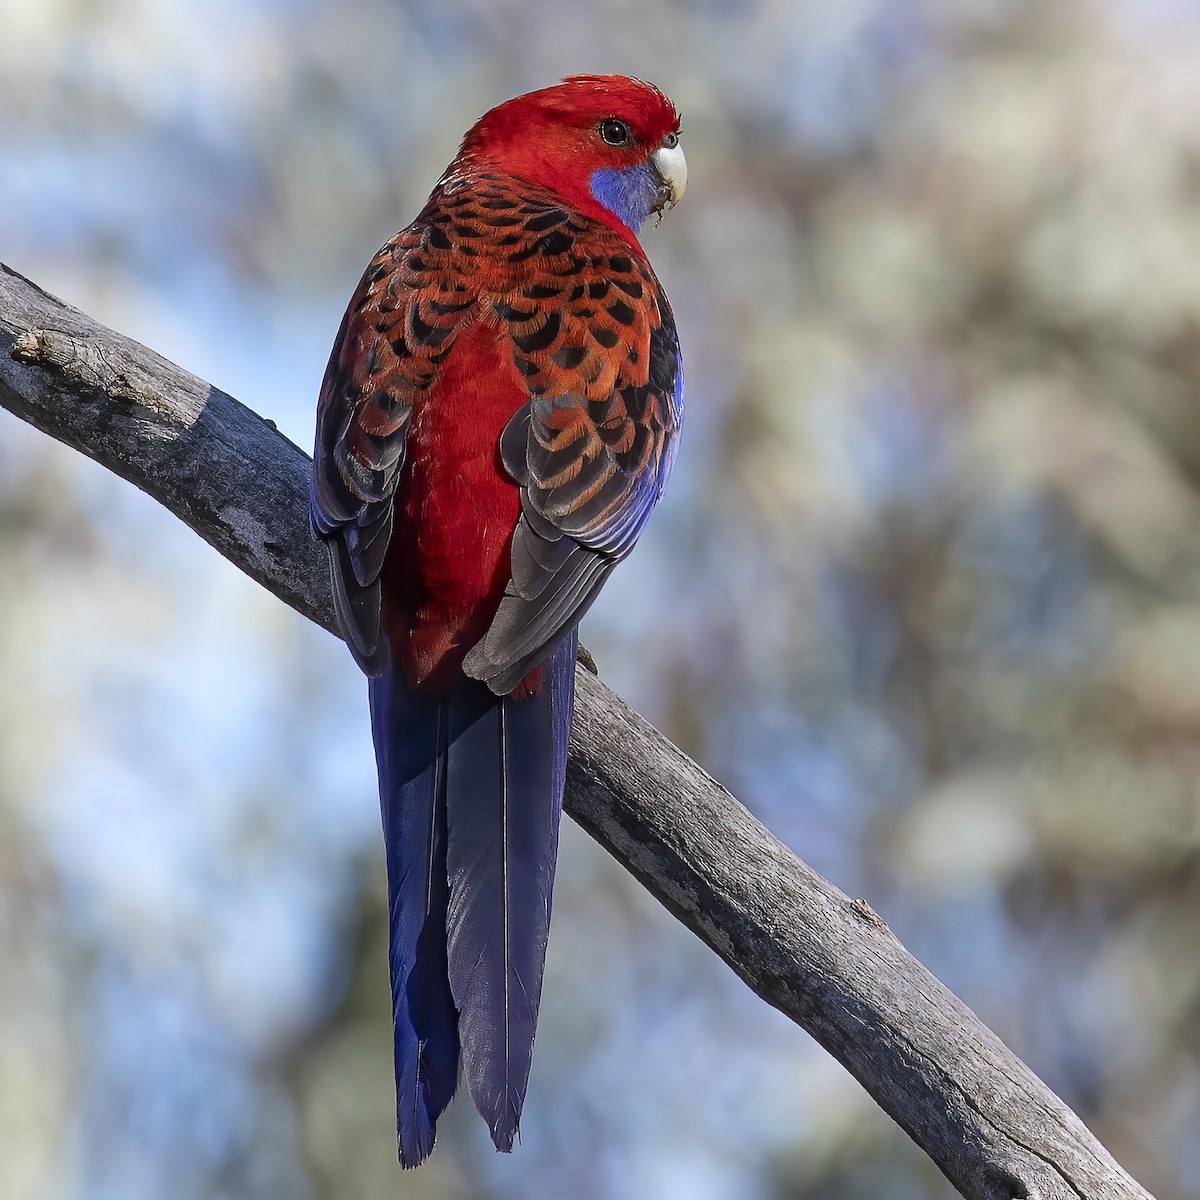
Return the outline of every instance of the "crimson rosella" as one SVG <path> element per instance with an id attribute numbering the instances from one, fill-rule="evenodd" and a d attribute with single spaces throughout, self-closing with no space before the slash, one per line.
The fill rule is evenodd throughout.
<path id="1" fill-rule="evenodd" d="M 542 981 L 574 689 L 577 625 L 617 563 L 628 555 L 668 481 L 683 416 L 683 372 L 672 310 L 635 234 L 641 223 L 679 201 L 687 180 L 676 109 L 653 85 L 620 76 L 576 76 L 497 106 L 476 123 L 415 221 L 385 244 L 368 266 L 339 330 L 319 397 L 311 510 L 313 529 L 327 545 L 340 628 L 368 681 L 388 870 L 398 1141 L 401 1164 L 414 1167 L 431 1153 L 437 1120 L 456 1089 L 460 1055 L 470 1092 L 499 1149 L 510 1151 L 524 1103 Z"/>

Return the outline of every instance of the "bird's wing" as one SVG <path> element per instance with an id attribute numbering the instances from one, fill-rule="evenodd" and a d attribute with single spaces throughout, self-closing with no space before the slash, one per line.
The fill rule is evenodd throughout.
<path id="1" fill-rule="evenodd" d="M 467 655 L 463 669 L 501 695 L 511 691 L 577 624 L 617 562 L 628 555 L 665 486 L 674 460 L 683 414 L 683 372 L 673 315 L 660 285 L 644 257 L 607 226 L 554 204 L 549 198 L 528 195 L 512 202 L 509 262 L 523 265 L 520 286 L 491 296 L 491 310 L 511 340 L 516 366 L 527 382 L 531 397 L 503 431 L 499 450 L 504 467 L 521 487 L 521 515 L 512 541 L 511 579 L 487 634 Z"/>
<path id="2" fill-rule="evenodd" d="M 368 267 L 352 299 L 335 342 L 319 396 L 310 507 L 312 529 L 329 546 L 334 600 L 342 631 L 358 663 L 370 675 L 380 675 L 390 659 L 380 620 L 380 573 L 392 532 L 393 497 L 405 461 L 406 439 L 415 404 L 430 385 L 476 301 L 473 289 L 465 282 L 446 229 L 452 218 L 433 201 L 417 221 L 382 247 Z"/>

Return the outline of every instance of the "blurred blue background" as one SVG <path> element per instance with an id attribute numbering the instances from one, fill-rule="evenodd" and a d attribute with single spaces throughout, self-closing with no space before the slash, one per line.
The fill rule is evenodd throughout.
<path id="1" fill-rule="evenodd" d="M 1200 133 L 1200 8 L 1172 0 L 884 0 L 554 4 L 544 0 L 108 0 L 1 0 L 0 258 L 67 300 L 240 397 L 307 449 L 318 382 L 345 302 L 373 250 L 414 215 L 469 124 L 494 102 L 576 71 L 622 71 L 655 80 L 681 108 L 692 180 L 686 202 L 644 240 L 675 307 L 688 366 L 689 422 L 672 492 L 584 625 L 604 677 L 719 777 L 810 863 L 880 911 L 905 942 L 1051 1083 L 1159 1200 L 1200 1196 Z M 764 1005 L 572 826 L 565 831 L 543 1014 L 520 1147 L 497 1157 L 468 1105 L 455 1105 L 431 1165 L 401 1176 L 394 1157 L 382 865 L 364 686 L 344 647 L 264 594 L 142 494 L 0 412 L 0 1198 L 407 1197 L 914 1198 L 952 1195 L 943 1178 L 807 1036 Z"/>

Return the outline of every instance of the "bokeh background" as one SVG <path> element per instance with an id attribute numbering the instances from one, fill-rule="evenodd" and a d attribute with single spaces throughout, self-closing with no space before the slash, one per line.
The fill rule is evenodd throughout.
<path id="1" fill-rule="evenodd" d="M 346 298 L 375 248 L 415 213 L 470 122 L 495 102 L 573 71 L 619 70 L 655 79 L 682 107 L 692 182 L 686 203 L 645 240 L 676 309 L 688 365 L 689 423 L 672 492 L 584 626 L 605 678 L 718 776 L 810 863 L 881 912 L 904 941 L 1049 1081 L 1159 1200 L 1200 1196 L 1200 10 L 1183 0 L 764 0 L 566 5 L 546 0 L 0 0 L 0 259 L 241 398 L 307 447 L 318 380 Z M 942 1198 L 951 1189 L 838 1066 L 748 990 L 572 826 L 565 832 L 541 1026 L 520 1148 L 497 1157 L 468 1105 L 455 1105 L 431 1165 L 402 1176 L 394 1161 L 382 869 L 364 686 L 343 647 L 264 594 L 142 494 L 0 412 L 0 1194 L 15 1200 L 380 1197 Z"/>

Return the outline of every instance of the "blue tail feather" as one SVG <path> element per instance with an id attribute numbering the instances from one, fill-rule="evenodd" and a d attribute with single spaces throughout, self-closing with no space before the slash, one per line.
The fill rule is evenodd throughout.
<path id="1" fill-rule="evenodd" d="M 391 985 L 393 1004 L 399 1159 L 404 1166 L 417 1166 L 433 1149 L 436 1119 L 448 1104 L 456 1088 L 459 1053 L 457 1013 L 448 984 L 446 929 L 448 890 L 446 867 L 446 750 L 449 726 L 448 701 L 413 696 L 399 676 L 391 672 L 368 681 L 378 771 L 388 876 Z"/>
<path id="2" fill-rule="evenodd" d="M 464 1071 L 474 1102 L 486 1120 L 498 1150 L 510 1151 L 517 1131 L 530 1069 L 550 919 L 551 899 L 573 695 L 575 640 L 574 634 L 546 662 L 540 692 L 527 699 L 496 698 L 478 685 L 491 701 L 470 723 L 455 727 L 449 758 L 447 864 L 449 872 L 448 948 L 450 984 L 459 1012 Z"/>
<path id="3" fill-rule="evenodd" d="M 437 697 L 413 694 L 395 671 L 369 681 L 388 869 L 399 1153 L 403 1166 L 416 1166 L 431 1153 L 437 1120 L 455 1091 L 460 1053 L 471 1094 L 499 1149 L 510 1150 L 517 1130 L 529 1075 L 543 973 L 573 699 L 577 638 L 573 633 L 546 661 L 540 692 L 522 701 L 493 695 L 484 685 L 466 678 L 451 693 Z"/>

